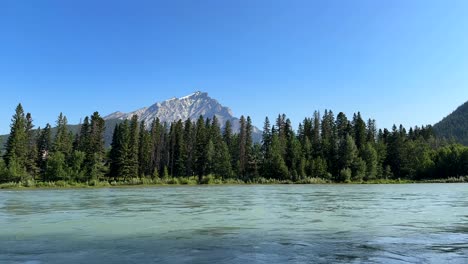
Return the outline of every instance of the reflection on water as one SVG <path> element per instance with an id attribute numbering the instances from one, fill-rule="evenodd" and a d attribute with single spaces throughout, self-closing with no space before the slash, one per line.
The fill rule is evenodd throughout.
<path id="1" fill-rule="evenodd" d="M 464 263 L 468 263 L 468 184 L 421 184 L 416 185 L 341 185 L 172 187 L 125 189 L 13 191 L 0 191 L 0 263 Z"/>

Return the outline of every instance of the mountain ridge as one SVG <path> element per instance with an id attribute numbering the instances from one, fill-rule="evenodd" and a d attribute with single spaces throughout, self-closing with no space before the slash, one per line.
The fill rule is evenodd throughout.
<path id="1" fill-rule="evenodd" d="M 175 97 L 161 102 L 157 102 L 148 107 L 144 107 L 128 113 L 125 113 L 120 111 L 114 112 L 104 117 L 105 120 L 110 120 L 115 119 L 126 120 L 131 119 L 134 115 L 138 115 L 139 121 L 144 121 L 148 129 L 150 127 L 152 122 L 157 118 L 162 122 L 166 122 L 170 123 L 180 120 L 184 121 L 189 120 L 196 121 L 201 115 L 205 118 L 212 118 L 216 116 L 221 127 L 225 126 L 226 121 L 230 121 L 232 123 L 233 131 L 238 132 L 240 128 L 239 118 L 234 116 L 231 109 L 220 104 L 217 100 L 212 98 L 205 92 L 197 91 L 193 93 L 179 98 Z M 253 133 L 255 135 L 255 139 L 259 139 L 261 131 L 255 127 Z"/>
<path id="2" fill-rule="evenodd" d="M 433 126 L 434 130 L 437 136 L 458 142 L 464 145 L 468 145 L 468 101 L 461 105 L 455 110 Z"/>
<path id="3" fill-rule="evenodd" d="M 212 98 L 205 92 L 198 91 L 188 95 L 178 98 L 174 97 L 170 99 L 161 102 L 157 102 L 148 107 L 144 107 L 128 113 L 117 111 L 110 114 L 104 117 L 106 127 L 104 136 L 106 148 L 110 146 L 115 125 L 120 123 L 127 119 L 131 119 L 135 113 L 139 118 L 139 122 L 144 120 L 148 130 L 153 120 L 158 117 L 161 122 L 175 122 L 179 120 L 186 121 L 188 118 L 194 122 L 198 119 L 200 115 L 206 118 L 212 118 L 216 115 L 219 121 L 221 128 L 225 126 L 226 121 L 231 121 L 233 131 L 237 134 L 240 130 L 240 120 L 232 114 L 231 109 L 220 104 L 217 100 Z M 261 131 L 254 125 L 252 134 L 254 142 L 261 142 Z M 9 134 L 4 135 L 0 135 L 0 151 L 4 148 Z M 75 134 L 79 132 L 80 124 L 68 124 L 69 129 Z M 55 126 L 51 132 L 55 133 Z"/>

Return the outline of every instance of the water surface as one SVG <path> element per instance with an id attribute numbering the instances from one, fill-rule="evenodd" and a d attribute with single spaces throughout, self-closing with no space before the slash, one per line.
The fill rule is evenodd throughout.
<path id="1" fill-rule="evenodd" d="M 175 187 L 112 189 L 0 191 L 0 263 L 236 263 L 464 263 L 468 263 L 468 184 L 419 184 L 415 185 L 302 185 Z"/>

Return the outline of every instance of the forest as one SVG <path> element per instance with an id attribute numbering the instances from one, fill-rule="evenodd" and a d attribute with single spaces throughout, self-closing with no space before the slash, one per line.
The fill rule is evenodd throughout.
<path id="1" fill-rule="evenodd" d="M 216 117 L 204 119 L 201 115 L 198 120 L 192 120 L 163 123 L 156 119 L 150 125 L 138 121 L 138 116 L 115 125 L 111 147 L 106 149 L 104 142 L 105 120 L 96 112 L 82 121 L 79 133 L 73 133 L 69 130 L 67 118 L 62 114 L 57 117 L 56 132 L 52 133 L 52 126 L 48 124 L 43 128 L 35 129 L 32 116 L 19 103 L 11 120 L 11 131 L 0 159 L 0 182 L 77 182 L 88 183 L 92 181 L 107 182 L 128 182 L 137 179 L 147 179 L 153 182 L 162 179 L 171 179 L 176 182 L 191 178 L 197 183 L 205 183 L 207 178 L 223 182 L 259 183 L 272 181 L 282 183 L 362 183 L 383 180 L 400 180 L 423 181 L 464 178 L 468 173 L 468 147 L 435 137 L 431 126 L 414 127 L 407 130 L 402 126 L 395 126 L 391 129 L 378 129 L 375 120 L 362 118 L 359 112 L 349 119 L 342 111 L 335 117 L 333 111 L 327 110 L 322 115 L 317 111 L 302 121 L 296 131 L 286 115 L 278 115 L 273 124 L 266 117 L 261 142 L 254 142 L 252 138 L 253 125 L 250 117 L 240 117 L 240 131 L 235 134 L 229 121 L 221 126 Z"/>

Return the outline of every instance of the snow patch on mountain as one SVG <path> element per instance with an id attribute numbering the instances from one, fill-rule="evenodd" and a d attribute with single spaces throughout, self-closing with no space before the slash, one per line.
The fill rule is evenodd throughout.
<path id="1" fill-rule="evenodd" d="M 132 118 L 132 116 L 137 115 L 140 121 L 145 121 L 147 128 L 150 128 L 152 122 L 157 118 L 159 118 L 161 122 L 166 122 L 170 123 L 180 120 L 184 121 L 189 119 L 195 122 L 201 115 L 205 118 L 213 118 L 215 115 L 218 119 L 221 127 L 224 127 L 226 121 L 230 120 L 233 126 L 233 131 L 239 131 L 240 128 L 239 119 L 233 116 L 232 111 L 227 107 L 223 106 L 216 100 L 212 98 L 205 92 L 198 91 L 186 96 L 178 98 L 174 98 L 161 102 L 156 103 L 149 107 L 145 107 L 129 113 L 115 112 L 103 118 L 106 120 L 115 119 L 119 119 L 123 120 Z M 254 126 L 254 134 L 258 134 L 261 132 Z"/>

